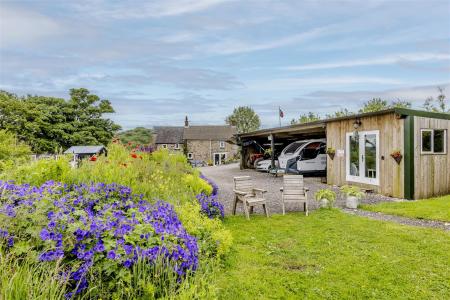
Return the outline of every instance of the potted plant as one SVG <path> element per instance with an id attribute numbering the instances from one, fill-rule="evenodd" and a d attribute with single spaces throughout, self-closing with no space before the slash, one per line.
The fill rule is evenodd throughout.
<path id="1" fill-rule="evenodd" d="M 315 193 L 315 197 L 316 201 L 318 201 L 321 208 L 331 208 L 336 198 L 336 194 L 334 191 L 327 189 L 320 189 Z"/>
<path id="2" fill-rule="evenodd" d="M 358 207 L 359 201 L 364 195 L 364 194 L 359 187 L 347 185 L 343 185 L 340 190 L 345 194 L 346 194 L 346 207 L 351 209 L 355 209 Z"/>
<path id="3" fill-rule="evenodd" d="M 326 151 L 326 152 L 331 159 L 333 160 L 335 156 L 336 150 L 334 148 L 330 147 L 328 147 Z"/>
<path id="4" fill-rule="evenodd" d="M 398 163 L 396 164 L 400 164 L 400 163 L 402 159 L 402 155 L 400 151 L 401 150 L 395 150 L 390 154 L 393 159 Z"/>

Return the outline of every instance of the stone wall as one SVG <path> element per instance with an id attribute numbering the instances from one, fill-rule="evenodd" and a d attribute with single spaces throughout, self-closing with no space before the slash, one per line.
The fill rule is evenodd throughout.
<path id="1" fill-rule="evenodd" d="M 167 146 L 166 150 L 167 149 L 171 151 L 178 151 L 183 152 L 183 144 L 178 144 L 179 148 L 177 150 L 176 147 L 177 144 L 165 144 L 164 145 L 168 145 Z M 156 144 L 155 147 L 156 145 L 156 150 L 164 149 L 163 145 L 163 144 Z"/>
<path id="2" fill-rule="evenodd" d="M 225 142 L 225 147 L 223 148 L 220 147 L 220 141 L 215 140 L 211 141 L 201 140 L 188 140 L 187 143 L 187 153 L 192 153 L 192 160 L 198 160 L 206 162 L 213 161 L 214 157 L 213 156 L 214 153 L 222 153 L 226 154 L 226 158 L 227 160 L 237 155 L 238 151 L 238 146 L 230 143 Z"/>

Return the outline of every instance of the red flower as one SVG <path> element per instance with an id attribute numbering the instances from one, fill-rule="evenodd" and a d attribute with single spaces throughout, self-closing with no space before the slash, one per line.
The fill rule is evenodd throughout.
<path id="1" fill-rule="evenodd" d="M 98 158 L 94 155 L 90 157 L 89 160 L 90 161 L 94 161 L 94 163 L 97 159 Z"/>
<path id="2" fill-rule="evenodd" d="M 138 157 L 137 154 L 133 153 L 131 155 L 132 158 L 137 158 Z"/>
<path id="3" fill-rule="evenodd" d="M 139 157 L 142 161 L 143 157 L 140 155 L 139 156 Z"/>

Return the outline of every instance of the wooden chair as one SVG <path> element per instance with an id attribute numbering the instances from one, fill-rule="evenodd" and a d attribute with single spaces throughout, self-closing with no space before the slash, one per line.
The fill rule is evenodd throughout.
<path id="1" fill-rule="evenodd" d="M 279 188 L 282 193 L 282 212 L 285 216 L 285 202 L 303 202 L 304 210 L 307 217 L 308 215 L 308 193 L 309 189 L 304 187 L 303 175 L 284 175 L 283 180 L 283 187 Z"/>
<path id="2" fill-rule="evenodd" d="M 263 208 L 267 217 L 269 217 L 269 215 L 266 200 L 264 195 L 267 191 L 262 189 L 254 188 L 253 185 L 252 178 L 249 176 L 242 176 L 238 177 L 234 177 L 234 188 L 235 198 L 233 208 L 233 215 L 237 214 L 236 213 L 237 202 L 242 202 L 245 215 L 248 220 L 249 218 L 249 214 L 253 212 L 253 207 L 256 205 L 262 205 Z"/>

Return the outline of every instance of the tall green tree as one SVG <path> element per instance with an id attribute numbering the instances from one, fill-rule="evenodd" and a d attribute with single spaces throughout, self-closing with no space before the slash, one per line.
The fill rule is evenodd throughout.
<path id="1" fill-rule="evenodd" d="M 410 101 L 398 99 L 393 101 L 392 100 L 390 107 L 395 108 L 410 108 L 412 107 L 412 103 Z"/>
<path id="2" fill-rule="evenodd" d="M 134 144 L 147 145 L 152 143 L 153 135 L 153 131 L 150 129 L 142 127 L 136 127 L 136 128 L 118 133 L 116 136 L 119 138 L 122 143 L 128 143 L 130 142 Z"/>
<path id="3" fill-rule="evenodd" d="M 298 120 L 292 119 L 291 122 L 292 126 L 294 124 L 301 124 L 315 121 L 320 120 L 320 115 L 313 112 L 309 112 L 301 115 L 300 116 Z"/>
<path id="4" fill-rule="evenodd" d="M 364 113 L 375 112 L 387 109 L 389 108 L 388 102 L 387 101 L 380 98 L 374 98 L 364 103 L 363 106 L 359 111 L 360 113 Z"/>
<path id="5" fill-rule="evenodd" d="M 0 91 L 0 127 L 16 134 L 17 138 L 29 144 L 35 153 L 52 153 L 69 147 L 73 145 L 84 145 L 107 144 L 120 127 L 102 115 L 114 112 L 109 100 L 100 100 L 98 96 L 89 93 L 88 89 L 70 89 L 70 99 L 66 101 L 60 98 L 36 96 L 29 95 L 22 97 L 6 92 Z"/>
<path id="6" fill-rule="evenodd" d="M 241 106 L 234 109 L 232 114 L 227 117 L 225 121 L 228 124 L 236 127 L 238 133 L 245 133 L 260 129 L 260 119 L 258 115 L 254 111 L 251 107 L 245 106 Z"/>
<path id="7" fill-rule="evenodd" d="M 424 108 L 428 111 L 446 113 L 450 113 L 450 107 L 447 107 L 446 99 L 446 95 L 444 93 L 444 88 L 440 87 L 437 87 L 438 93 L 439 93 L 436 99 L 432 97 L 427 98 L 424 103 Z"/>

